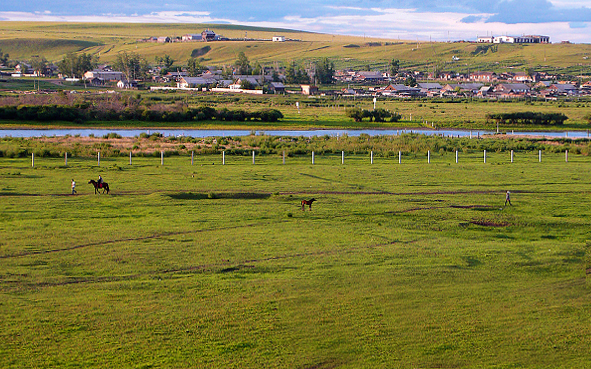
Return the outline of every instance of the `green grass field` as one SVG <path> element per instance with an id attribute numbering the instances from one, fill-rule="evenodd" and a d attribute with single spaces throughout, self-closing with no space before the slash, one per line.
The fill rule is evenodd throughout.
<path id="1" fill-rule="evenodd" d="M 563 154 L 545 154 L 541 164 L 536 153 L 518 152 L 512 165 L 507 153 L 490 153 L 486 165 L 478 153 L 462 155 L 457 165 L 453 155 L 433 155 L 429 165 L 424 155 L 405 156 L 401 165 L 396 158 L 377 158 L 371 166 L 368 156 L 347 156 L 342 166 L 340 155 L 316 156 L 314 166 L 308 157 L 290 157 L 283 166 L 281 156 L 258 156 L 253 166 L 251 157 L 226 157 L 226 165 L 221 165 L 221 156 L 199 156 L 192 167 L 189 157 L 153 158 L 135 158 L 131 166 L 126 158 L 103 158 L 99 168 L 95 159 L 73 157 L 65 167 L 63 159 L 38 158 L 33 169 L 30 159 L 0 159 L 0 368 L 567 368 L 583 368 L 588 365 L 591 328 L 590 252 L 591 176 L 589 157 L 571 155 L 567 164 Z M 87 181 L 100 173 L 111 186 L 111 195 L 95 195 Z M 300 209 L 299 201 L 316 197 L 312 211 Z M 513 206 L 503 207 L 505 190 L 511 190 Z M 78 195 L 69 195 L 71 178 L 78 182 Z"/>

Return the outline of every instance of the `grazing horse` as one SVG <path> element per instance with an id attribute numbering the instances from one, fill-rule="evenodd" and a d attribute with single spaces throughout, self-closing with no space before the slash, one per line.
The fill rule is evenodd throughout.
<path id="1" fill-rule="evenodd" d="M 305 206 L 308 205 L 311 212 L 311 207 L 313 202 L 318 200 L 314 199 L 316 198 L 313 198 L 309 200 L 302 200 L 301 202 L 302 210 L 304 211 Z"/>
<path id="2" fill-rule="evenodd" d="M 95 194 L 100 194 L 100 193 L 99 189 L 103 188 L 103 194 L 104 194 L 106 190 L 106 194 L 110 193 L 109 192 L 109 187 L 108 183 L 102 182 L 104 183 L 100 184 L 94 180 L 90 180 L 88 183 L 93 185 L 95 190 Z"/>

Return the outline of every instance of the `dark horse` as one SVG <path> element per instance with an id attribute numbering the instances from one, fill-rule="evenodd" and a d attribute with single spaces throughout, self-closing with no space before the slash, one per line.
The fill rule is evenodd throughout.
<path id="1" fill-rule="evenodd" d="M 103 188 L 103 194 L 104 194 L 106 190 L 106 194 L 110 193 L 109 192 L 109 187 L 108 183 L 102 182 L 104 183 L 100 184 L 94 180 L 90 180 L 88 183 L 93 185 L 95 190 L 95 194 L 100 194 L 100 193 L 99 189 Z"/>
<path id="2" fill-rule="evenodd" d="M 304 211 L 305 206 L 308 205 L 311 212 L 311 207 L 313 202 L 318 200 L 314 199 L 316 198 L 313 198 L 309 200 L 302 200 L 301 202 L 302 210 Z"/>

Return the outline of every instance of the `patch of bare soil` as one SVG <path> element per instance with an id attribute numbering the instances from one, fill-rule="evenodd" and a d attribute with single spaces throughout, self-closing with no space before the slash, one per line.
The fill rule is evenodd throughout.
<path id="1" fill-rule="evenodd" d="M 487 220 L 474 220 L 469 223 L 471 223 L 477 225 L 488 227 L 506 227 L 510 225 L 510 223 L 506 222 L 498 222 Z"/>

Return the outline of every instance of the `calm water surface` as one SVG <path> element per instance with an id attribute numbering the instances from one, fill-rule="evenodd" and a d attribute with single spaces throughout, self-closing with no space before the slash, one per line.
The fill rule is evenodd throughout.
<path id="1" fill-rule="evenodd" d="M 124 137 L 134 137 L 144 133 L 160 133 L 165 136 L 184 136 L 200 138 L 209 137 L 244 136 L 254 133 L 258 135 L 289 136 L 295 137 L 300 136 L 309 137 L 326 135 L 331 136 L 358 136 L 364 134 L 372 136 L 385 135 L 397 135 L 405 133 L 414 133 L 428 135 L 436 135 L 448 137 L 476 137 L 487 134 L 494 134 L 494 131 L 478 130 L 445 130 L 409 129 L 376 129 L 342 130 L 329 129 L 325 130 L 271 130 L 267 131 L 261 130 L 254 131 L 250 130 L 210 130 L 188 129 L 71 129 L 0 129 L 0 137 L 21 137 L 25 138 L 34 137 L 66 136 L 66 135 L 86 137 L 92 135 L 100 137 L 114 132 Z M 576 138 L 589 138 L 589 131 L 536 132 L 504 131 L 509 135 L 521 136 L 526 135 L 534 136 Z"/>

